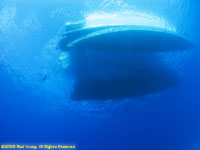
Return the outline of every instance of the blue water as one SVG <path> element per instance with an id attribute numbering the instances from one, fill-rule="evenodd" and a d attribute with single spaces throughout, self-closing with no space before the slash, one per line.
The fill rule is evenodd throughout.
<path id="1" fill-rule="evenodd" d="M 156 0 L 82 0 L 51 0 L 47 1 L 37 0 L 0 0 L 0 144 L 54 144 L 58 143 L 63 144 L 75 144 L 81 150 L 200 150 L 200 144 L 200 71 L 199 50 L 200 2 L 197 0 L 166 0 L 162 1 Z M 126 11 L 131 10 L 146 12 L 162 17 L 175 26 L 179 34 L 187 38 L 197 45 L 194 49 L 182 52 L 175 52 L 158 54 L 172 68 L 176 70 L 181 79 L 181 83 L 173 87 L 163 90 L 159 92 L 131 99 L 100 101 L 74 101 L 69 98 L 74 80 L 64 62 L 60 58 L 63 54 L 62 50 L 55 48 L 65 30 L 65 22 L 83 20 L 86 15 L 98 12 L 113 12 Z"/>

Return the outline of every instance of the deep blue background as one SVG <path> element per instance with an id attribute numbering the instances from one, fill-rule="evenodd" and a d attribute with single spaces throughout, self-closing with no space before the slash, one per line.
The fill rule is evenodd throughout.
<path id="1" fill-rule="evenodd" d="M 167 0 L 163 1 L 155 0 L 119 0 L 113 1 L 89 0 L 85 1 L 77 0 L 51 0 L 47 1 L 37 0 L 1 0 L 0 3 L 0 143 L 15 143 L 19 144 L 30 143 L 45 143 L 50 144 L 59 143 L 76 144 L 82 150 L 117 150 L 121 149 L 134 150 L 196 150 L 200 149 L 200 78 L 200 63 L 199 59 L 200 55 L 199 48 L 200 2 L 193 0 L 187 0 L 177 1 Z M 165 18 L 174 25 L 179 33 L 196 43 L 196 48 L 191 51 L 184 52 L 173 65 L 175 66 L 180 75 L 182 80 L 181 84 L 157 94 L 130 100 L 112 101 L 93 101 L 75 102 L 68 99 L 70 91 L 71 78 L 63 67 L 59 57 L 62 52 L 54 47 L 63 33 L 65 21 L 77 21 L 83 19 L 85 14 L 89 14 L 98 11 L 113 12 L 127 9 L 135 9 L 147 12 L 152 12 Z M 167 58 L 173 60 L 177 57 L 172 54 Z"/>

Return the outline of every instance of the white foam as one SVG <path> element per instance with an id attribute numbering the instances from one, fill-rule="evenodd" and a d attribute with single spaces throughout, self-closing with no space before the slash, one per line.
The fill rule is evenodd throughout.
<path id="1" fill-rule="evenodd" d="M 104 26 L 123 25 L 128 25 L 143 26 L 154 27 L 164 29 L 170 31 L 176 32 L 176 28 L 172 25 L 169 24 L 165 19 L 154 15 L 150 15 L 144 12 L 125 11 L 125 12 L 108 13 L 104 13 L 100 12 L 87 15 L 86 18 L 85 26 L 86 28 Z"/>

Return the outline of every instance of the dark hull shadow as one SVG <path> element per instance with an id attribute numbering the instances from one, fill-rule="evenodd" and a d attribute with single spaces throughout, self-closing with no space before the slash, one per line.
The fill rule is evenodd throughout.
<path id="1" fill-rule="evenodd" d="M 71 68 L 74 75 L 76 79 L 73 91 L 71 94 L 71 100 L 106 100 L 115 99 L 117 100 L 127 98 L 133 98 L 159 92 L 165 89 L 173 86 L 180 82 L 178 76 L 174 70 L 166 66 L 164 62 L 159 58 L 157 54 L 149 53 L 107 53 L 97 51 L 81 52 L 78 50 L 74 50 L 71 54 Z"/>

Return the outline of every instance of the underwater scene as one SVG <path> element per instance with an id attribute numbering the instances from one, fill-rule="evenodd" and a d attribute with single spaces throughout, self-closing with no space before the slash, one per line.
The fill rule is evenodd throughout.
<path id="1" fill-rule="evenodd" d="M 63 149 L 86 150 L 200 150 L 200 43 L 200 1 L 196 0 L 45 0 L 0 0 L 0 149 Z"/>

